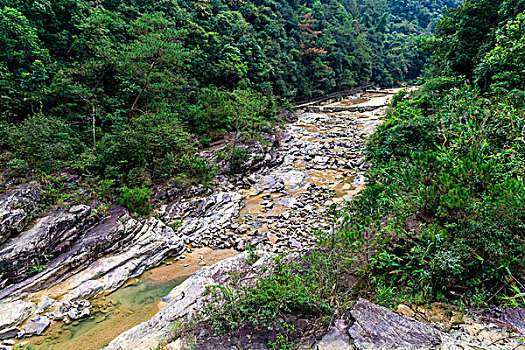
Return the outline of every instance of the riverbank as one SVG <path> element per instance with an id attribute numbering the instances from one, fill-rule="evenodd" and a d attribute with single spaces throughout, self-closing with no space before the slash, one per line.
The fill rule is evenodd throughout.
<path id="1" fill-rule="evenodd" d="M 278 149 L 284 161 L 272 169 L 264 168 L 242 181 L 233 182 L 226 181 L 218 182 L 214 194 L 198 188 L 185 192 L 193 195 L 172 195 L 168 189 L 164 195 L 172 200 L 159 207 L 155 216 L 146 220 L 132 218 L 119 206 L 110 207 L 106 216 L 100 220 L 92 206 L 80 205 L 54 210 L 36 221 L 34 225 L 11 241 L 8 250 L 13 262 L 20 263 L 16 256 L 26 253 L 26 259 L 49 249 L 64 251 L 41 272 L 4 289 L 2 293 L 10 298 L 2 300 L 4 319 L 9 320 L 2 328 L 7 334 L 24 333 L 25 320 L 37 318 L 37 334 L 43 332 L 50 322 L 77 321 L 66 315 L 70 310 L 74 319 L 77 315 L 78 307 L 70 307 L 71 303 L 90 299 L 96 295 L 110 292 L 168 258 L 178 256 L 190 247 L 205 247 L 242 250 L 252 246 L 273 252 L 308 249 L 315 241 L 314 230 L 330 229 L 326 214 L 331 204 L 349 199 L 358 192 L 363 184 L 363 160 L 358 153 L 367 137 L 380 122 L 380 112 L 368 112 L 360 115 L 344 114 L 302 114 L 300 120 L 286 126 L 285 132 L 289 135 Z M 9 193 L 5 197 L 21 203 L 37 200 L 38 187 L 34 189 Z M 31 207 L 23 206 L 20 215 L 30 217 Z M 14 303 L 21 307 L 8 309 Z"/>

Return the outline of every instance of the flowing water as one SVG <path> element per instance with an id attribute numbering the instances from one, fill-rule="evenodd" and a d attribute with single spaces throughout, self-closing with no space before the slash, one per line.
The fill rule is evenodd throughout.
<path id="1" fill-rule="evenodd" d="M 61 322 L 53 324 L 42 336 L 30 338 L 22 343 L 30 344 L 38 350 L 91 350 L 100 349 L 121 333 L 140 323 L 148 320 L 165 305 L 161 299 L 193 273 L 205 265 L 209 265 L 237 254 L 234 250 L 214 250 L 204 248 L 187 255 L 184 260 L 168 261 L 163 265 L 146 272 L 139 278 L 134 278 L 113 293 L 93 299 L 90 307 L 91 313 L 89 317 L 65 325 Z"/>
<path id="2" fill-rule="evenodd" d="M 89 318 L 60 327 L 54 327 L 40 340 L 38 336 L 31 342 L 37 349 L 56 350 L 67 350 L 80 349 L 87 350 L 100 349 L 117 335 L 137 324 L 149 320 L 159 309 L 156 303 L 172 289 L 183 281 L 184 277 L 159 282 L 145 280 L 131 283 L 111 294 L 94 301 L 94 306 L 98 309 Z"/>

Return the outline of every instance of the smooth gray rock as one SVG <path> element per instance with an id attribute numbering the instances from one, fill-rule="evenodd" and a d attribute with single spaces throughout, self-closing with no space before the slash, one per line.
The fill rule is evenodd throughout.
<path id="1" fill-rule="evenodd" d="M 78 309 L 74 308 L 70 308 L 72 309 L 68 310 L 67 315 L 71 320 L 75 320 L 79 318 L 79 313 Z"/>
<path id="2" fill-rule="evenodd" d="M 350 326 L 349 320 L 344 319 L 340 319 L 335 321 L 333 326 L 329 330 L 329 331 L 316 346 L 316 350 L 354 350 L 356 349 L 348 334 L 348 330 Z"/>
<path id="3" fill-rule="evenodd" d="M 21 331 L 21 329 L 17 327 L 10 327 L 12 328 L 8 328 L 1 330 L 0 331 L 0 340 L 12 338 L 18 337 L 17 336 Z"/>
<path id="4" fill-rule="evenodd" d="M 35 304 L 31 302 L 27 302 L 20 300 L 16 300 L 16 301 L 0 303 L 0 331 L 11 328 L 17 326 L 30 316 L 33 312 L 37 308 Z"/>
<path id="5" fill-rule="evenodd" d="M 39 191 L 35 188 L 29 185 L 24 185 L 0 195 L 0 245 L 8 238 L 17 234 L 22 231 L 29 218 L 37 208 L 40 198 Z"/>
<path id="6" fill-rule="evenodd" d="M 40 313 L 44 311 L 52 306 L 56 303 L 56 300 L 53 299 L 46 296 L 38 303 L 38 308 L 36 312 L 36 313 Z"/>
<path id="7" fill-rule="evenodd" d="M 364 299 L 360 299 L 351 310 L 351 314 L 355 322 L 349 329 L 348 333 L 355 343 L 356 347 L 360 350 L 385 350 L 390 349 L 409 350 L 437 349 L 441 343 L 441 333 L 435 329 L 427 325 L 405 316 L 396 314 L 388 309 L 374 304 Z"/>
<path id="8" fill-rule="evenodd" d="M 265 191 L 270 192 L 278 192 L 283 190 L 284 188 L 284 180 L 275 174 L 271 174 L 271 175 L 262 176 L 255 185 L 255 188 L 259 194 Z"/>
<path id="9" fill-rule="evenodd" d="M 44 316 L 38 315 L 34 317 L 27 323 L 22 332 L 22 336 L 29 337 L 27 336 L 37 335 L 41 335 L 45 329 L 49 326 L 51 321 L 46 317 Z"/>

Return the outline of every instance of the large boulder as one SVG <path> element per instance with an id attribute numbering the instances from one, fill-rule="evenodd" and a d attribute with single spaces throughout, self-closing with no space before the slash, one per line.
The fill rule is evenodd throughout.
<path id="1" fill-rule="evenodd" d="M 4 338 L 8 338 L 13 332 L 14 327 L 18 326 L 20 324 L 26 319 L 35 311 L 37 307 L 34 303 L 30 302 L 26 302 L 21 300 L 16 300 L 18 301 L 0 303 L 0 334 L 2 334 Z M 3 339 L 1 335 L 0 339 Z"/>
<path id="2" fill-rule="evenodd" d="M 428 325 L 417 321 L 409 317 L 397 314 L 384 307 L 376 305 L 364 299 L 360 299 L 354 306 L 351 311 L 352 317 L 355 321 L 348 331 L 356 346 L 360 350 L 379 350 L 400 349 L 409 350 L 438 349 L 441 343 L 441 333 Z"/>
<path id="3" fill-rule="evenodd" d="M 20 282 L 29 276 L 33 272 L 31 266 L 44 266 L 50 257 L 54 257 L 68 250 L 76 240 L 93 221 L 91 214 L 91 208 L 84 205 L 78 205 L 67 209 L 60 209 L 49 212 L 48 215 L 40 219 L 29 229 L 21 233 L 6 243 L 0 251 L 0 290 L 11 284 Z"/>
<path id="4" fill-rule="evenodd" d="M 39 191 L 35 188 L 29 185 L 23 185 L 18 188 L 11 190 L 0 195 L 0 244 L 10 237 L 15 235 L 22 231 L 33 213 L 37 209 L 40 198 Z"/>
<path id="5" fill-rule="evenodd" d="M 51 322 L 47 317 L 39 315 L 36 315 L 26 324 L 23 330 L 19 335 L 20 336 L 25 336 L 27 337 L 35 335 L 41 335 L 45 329 L 49 326 Z"/>

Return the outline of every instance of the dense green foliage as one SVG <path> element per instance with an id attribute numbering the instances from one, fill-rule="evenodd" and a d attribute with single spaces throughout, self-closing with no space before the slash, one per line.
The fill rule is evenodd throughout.
<path id="1" fill-rule="evenodd" d="M 204 310 L 205 314 L 209 317 L 209 321 L 218 332 L 223 332 L 234 329 L 243 324 L 249 323 L 257 327 L 279 327 L 282 322 L 282 316 L 291 313 L 297 312 L 304 316 L 326 316 L 331 315 L 333 311 L 330 306 L 330 285 L 326 279 L 312 269 L 311 260 L 305 260 L 306 264 L 299 264 L 284 257 L 279 257 L 275 260 L 272 273 L 253 284 L 239 288 L 238 283 L 243 279 L 234 277 L 233 286 L 212 286 L 208 288 L 206 295 L 208 296 Z M 221 311 L 216 311 L 219 303 Z M 255 255 L 252 259 L 258 259 Z"/>
<path id="2" fill-rule="evenodd" d="M 500 291 L 507 291 L 521 278 L 519 273 L 524 265 L 525 187 L 523 183 L 525 165 L 524 150 L 524 125 L 525 95 L 522 91 L 486 98 L 470 87 L 449 91 L 444 97 L 430 97 L 423 91 L 408 101 L 402 101 L 390 109 L 388 121 L 379 129 L 368 150 L 375 163 L 367 189 L 351 208 L 352 220 L 375 227 L 368 271 L 378 292 L 407 294 L 421 301 L 462 298 L 466 302 L 484 303 Z"/>
<path id="3" fill-rule="evenodd" d="M 32 169 L 45 174 L 68 166 L 99 180 L 115 180 L 117 185 L 150 183 L 175 176 L 195 179 L 204 174 L 205 182 L 212 169 L 196 158 L 194 136 L 204 141 L 222 137 L 225 132 L 233 132 L 235 141 L 230 155 L 231 171 L 240 171 L 234 164 L 244 148 L 234 144 L 254 137 L 276 119 L 284 100 L 297 100 L 370 82 L 389 86 L 417 76 L 425 58 L 420 46 L 438 14 L 447 6 L 457 5 L 458 1 L 442 0 L 426 3 L 386 0 L 306 1 L 205 1 L 89 1 L 77 0 L 39 1 L 1 0 L 0 5 L 0 40 L 3 50 L 0 54 L 0 129 L 2 158 L 14 176 Z"/>
<path id="4" fill-rule="evenodd" d="M 315 295 L 318 286 L 331 287 L 330 297 L 323 297 L 333 311 L 341 311 L 358 296 L 364 295 L 382 304 L 395 307 L 399 303 L 455 302 L 464 305 L 483 305 L 498 303 L 521 307 L 525 306 L 525 183 L 525 101 L 523 60 L 525 49 L 523 44 L 525 2 L 517 0 L 468 0 L 456 10 L 449 11 L 437 26 L 435 39 L 430 43 L 433 53 L 424 84 L 420 89 L 410 94 L 403 91 L 394 97 L 384 122 L 371 139 L 367 148 L 367 157 L 371 163 L 366 189 L 343 210 L 335 213 L 334 223 L 339 223 L 338 228 L 321 235 L 318 249 L 302 262 L 308 261 L 308 273 L 296 270 L 288 280 L 282 282 L 289 294 L 299 298 L 312 281 L 318 281 L 310 291 Z M 250 301 L 250 310 L 265 306 L 268 300 L 257 302 L 270 278 L 261 280 L 255 289 L 242 289 L 243 296 L 227 306 L 240 320 L 252 315 L 244 302 Z M 301 312 L 307 311 L 308 307 L 297 305 Z"/>
<path id="5" fill-rule="evenodd" d="M 451 10 L 437 26 L 437 36 L 432 45 L 434 52 L 431 76 L 463 76 L 485 91 L 498 85 L 508 89 L 517 88 L 523 89 L 523 82 L 525 77 L 523 67 L 523 39 L 525 32 L 524 19 L 525 1 L 521 0 L 504 1 L 488 0 L 467 1 L 455 10 Z"/>
<path id="6" fill-rule="evenodd" d="M 522 89 L 525 76 L 522 65 L 525 1 L 470 0 L 445 16 L 437 27 L 437 35 L 432 45 L 434 52 L 425 85 L 409 96 L 403 93 L 396 97 L 388 113 L 386 123 L 381 126 L 370 142 L 367 155 L 372 162 L 367 188 L 345 213 L 346 226 L 338 237 L 342 251 L 367 250 L 366 263 L 358 268 L 365 273 L 368 288 L 378 300 L 387 303 L 406 298 L 420 302 L 439 300 L 459 300 L 466 303 L 481 304 L 498 301 L 523 302 L 522 291 L 525 262 L 525 187 L 523 181 L 525 165 L 525 118 L 525 93 Z"/>

